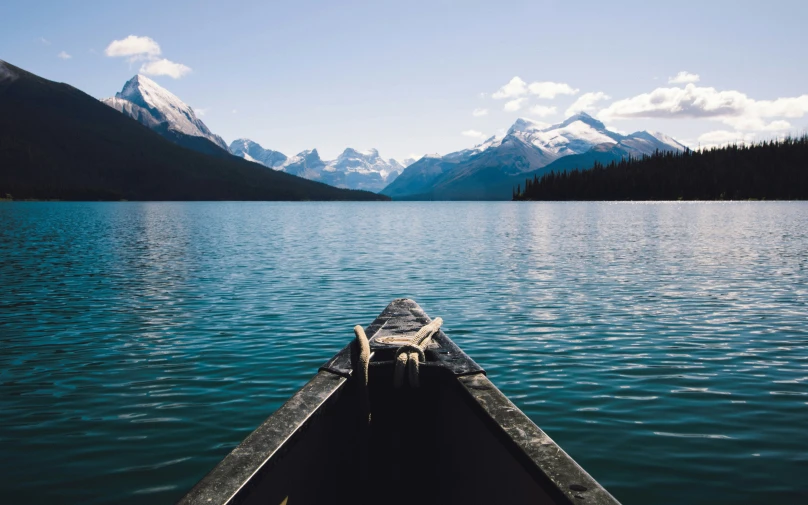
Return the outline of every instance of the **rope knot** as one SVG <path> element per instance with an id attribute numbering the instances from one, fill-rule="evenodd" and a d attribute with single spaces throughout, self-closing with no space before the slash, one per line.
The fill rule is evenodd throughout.
<path id="1" fill-rule="evenodd" d="M 438 317 L 420 329 L 408 342 L 397 349 L 395 353 L 395 361 L 394 384 L 396 388 L 402 387 L 404 382 L 404 373 L 408 372 L 409 383 L 411 387 L 419 387 L 419 362 L 427 362 L 424 351 L 431 341 L 432 337 L 438 332 L 443 322 L 442 318 Z"/>

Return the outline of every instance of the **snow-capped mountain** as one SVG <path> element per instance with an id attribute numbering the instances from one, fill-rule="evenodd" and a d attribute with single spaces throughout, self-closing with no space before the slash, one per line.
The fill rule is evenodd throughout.
<path id="1" fill-rule="evenodd" d="M 518 119 L 508 131 L 508 135 L 515 135 L 539 149 L 550 162 L 565 156 L 582 154 L 599 145 L 620 145 L 634 155 L 652 154 L 656 149 L 680 151 L 686 147 L 664 134 L 641 131 L 625 136 L 607 129 L 604 124 L 582 111 L 558 124 L 543 128 L 536 122 L 523 118 Z"/>
<path id="2" fill-rule="evenodd" d="M 288 159 L 279 169 L 308 179 L 317 180 L 330 185 L 342 188 L 359 189 L 377 192 L 381 190 L 395 179 L 405 168 L 395 159 L 386 160 L 380 157 L 376 149 L 361 151 L 352 148 L 348 148 L 339 155 L 337 159 L 325 162 L 321 160 L 316 150 L 306 151 Z"/>
<path id="3" fill-rule="evenodd" d="M 619 134 L 608 131 L 602 123 L 585 113 L 579 113 L 558 124 L 542 128 L 533 121 L 523 118 L 518 119 L 508 131 L 508 135 L 518 136 L 544 152 L 550 161 L 570 154 L 580 154 L 587 151 L 596 145 L 606 143 L 615 144 L 619 138 Z"/>
<path id="4" fill-rule="evenodd" d="M 283 154 L 277 151 L 266 149 L 251 140 L 242 138 L 232 142 L 229 147 L 231 153 L 237 156 L 242 157 L 248 160 L 260 163 L 268 167 L 273 168 L 279 167 L 287 161 L 287 157 Z"/>
<path id="5" fill-rule="evenodd" d="M 177 143 L 181 143 L 182 136 L 197 137 L 203 137 L 228 152 L 228 147 L 222 138 L 212 133 L 208 128 L 196 115 L 191 107 L 186 104 L 176 96 L 150 79 L 142 75 L 136 75 L 125 84 L 121 92 L 117 93 L 115 97 L 101 100 L 106 104 L 137 120 L 146 126 L 159 132 Z"/>
<path id="6" fill-rule="evenodd" d="M 544 170 L 557 170 L 577 168 L 588 169 L 596 161 L 609 161 L 623 157 L 651 154 L 655 151 L 681 151 L 686 147 L 665 134 L 640 131 L 627 136 L 608 130 L 602 122 L 582 112 L 551 126 L 523 118 L 518 119 L 503 138 L 492 137 L 473 148 L 450 153 L 444 156 L 428 155 L 406 168 L 394 182 L 383 189 L 382 193 L 395 198 L 438 199 L 509 199 L 511 187 L 524 181 L 525 176 Z"/>
<path id="7" fill-rule="evenodd" d="M 208 145 L 216 154 L 208 155 L 179 146 L 95 98 L 68 84 L 51 81 L 0 60 L 0 194 L 22 199 L 168 201 L 233 201 L 350 200 L 383 201 L 385 197 L 367 192 L 345 191 L 275 171 L 233 156 L 206 138 L 175 133 Z M 1 227 L 7 222 L 0 218 Z"/>
<path id="8" fill-rule="evenodd" d="M 319 156 L 317 149 L 303 151 L 295 156 L 289 157 L 278 169 L 287 173 L 308 179 L 327 183 L 322 176 L 324 170 L 326 166 Z"/>
<path id="9" fill-rule="evenodd" d="M 332 178 L 338 187 L 349 187 L 353 189 L 364 189 L 372 191 L 379 191 L 392 181 L 404 170 L 404 166 L 394 159 L 386 160 L 379 156 L 378 150 L 359 151 L 352 148 L 346 148 L 336 159 L 328 163 L 324 170 L 326 178 Z"/>
<path id="10" fill-rule="evenodd" d="M 335 160 L 327 161 L 322 160 L 317 150 L 307 150 L 288 158 L 280 152 L 265 149 L 258 144 L 247 139 L 239 139 L 231 144 L 230 149 L 233 154 L 278 170 L 309 179 L 319 181 L 336 187 L 352 189 L 361 189 L 378 192 L 394 180 L 406 167 L 395 159 L 383 159 L 376 149 L 361 151 L 351 148 L 345 149 Z"/>

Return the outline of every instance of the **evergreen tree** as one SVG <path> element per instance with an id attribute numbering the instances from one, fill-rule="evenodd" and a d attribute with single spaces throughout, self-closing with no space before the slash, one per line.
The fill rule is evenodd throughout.
<path id="1" fill-rule="evenodd" d="M 558 173 L 553 172 L 526 180 L 524 193 L 518 190 L 514 199 L 532 200 L 682 200 L 749 199 L 808 199 L 808 134 L 799 137 L 748 145 L 733 145 L 708 150 L 673 152 L 656 151 L 651 155 L 640 158 L 630 157 L 604 165 L 597 161 L 590 170 L 575 170 Z"/>

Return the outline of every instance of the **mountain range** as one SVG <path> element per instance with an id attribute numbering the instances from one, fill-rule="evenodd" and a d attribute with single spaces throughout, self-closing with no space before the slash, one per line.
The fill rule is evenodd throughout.
<path id="1" fill-rule="evenodd" d="M 375 148 L 362 152 L 348 147 L 336 160 L 322 161 L 316 149 L 304 151 L 295 156 L 289 157 L 280 152 L 264 148 L 254 141 L 244 138 L 235 140 L 228 147 L 221 137 L 213 133 L 196 115 L 193 109 L 172 93 L 143 75 L 136 75 L 128 81 L 115 97 L 103 99 L 102 102 L 157 132 L 177 144 L 208 154 L 221 154 L 214 147 L 250 161 L 256 162 L 273 169 L 340 188 L 365 190 L 379 192 L 393 181 L 406 167 L 395 159 L 383 159 Z"/>
<path id="2" fill-rule="evenodd" d="M 190 108 L 155 89 L 141 77 L 131 80 L 116 99 L 107 101 L 113 108 L 69 85 L 46 80 L 0 59 L 0 195 L 23 199 L 104 200 L 381 200 L 388 198 L 374 193 L 341 189 L 273 170 L 230 154 L 222 140 L 210 132 L 195 116 Z"/>
<path id="3" fill-rule="evenodd" d="M 405 163 L 411 164 L 414 160 L 409 159 L 403 163 L 393 159 L 383 159 L 376 148 L 362 151 L 347 147 L 336 159 L 328 161 L 322 160 L 317 149 L 307 150 L 288 158 L 280 152 L 266 149 L 249 139 L 239 139 L 231 143 L 230 148 L 231 153 L 249 160 L 261 163 L 268 167 L 305 178 L 322 182 L 336 187 L 365 190 L 379 192 L 391 183 L 406 167 Z"/>
<path id="4" fill-rule="evenodd" d="M 289 157 L 246 138 L 235 140 L 228 146 L 222 138 L 211 131 L 181 99 L 145 76 L 137 75 L 128 81 L 116 95 L 101 102 L 175 144 L 230 164 L 239 158 L 254 170 L 263 170 L 262 177 L 280 173 L 322 183 L 331 187 L 376 192 L 394 199 L 417 200 L 509 200 L 513 188 L 530 178 L 554 171 L 589 168 L 596 162 L 606 163 L 615 160 L 652 154 L 657 151 L 680 151 L 687 149 L 674 139 L 661 133 L 642 131 L 627 135 L 608 130 L 603 123 L 585 113 L 576 114 L 555 125 L 547 125 L 523 118 L 518 119 L 503 136 L 495 136 L 472 148 L 443 155 L 426 155 L 417 160 L 409 159 L 404 162 L 382 158 L 376 149 L 361 151 L 348 147 L 334 160 L 323 160 L 316 148 Z M 30 81 L 36 77 L 5 63 L 0 82 L 10 83 L 9 75 L 23 75 Z M 67 132 L 68 137 L 82 132 Z"/>
<path id="5" fill-rule="evenodd" d="M 625 135 L 608 130 L 602 122 L 582 112 L 552 126 L 546 126 L 525 118 L 519 118 L 502 138 L 492 137 L 474 148 L 451 153 L 445 156 L 428 155 L 406 168 L 400 176 L 381 192 L 395 199 L 422 200 L 505 200 L 510 199 L 512 189 L 534 175 L 577 168 L 588 169 L 597 161 L 605 163 L 623 158 L 647 156 L 657 151 L 683 151 L 686 147 L 672 138 L 660 133 L 643 131 Z"/>

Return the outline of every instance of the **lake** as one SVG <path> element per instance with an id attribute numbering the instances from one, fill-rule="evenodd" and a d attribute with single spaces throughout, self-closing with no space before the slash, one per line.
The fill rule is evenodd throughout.
<path id="1" fill-rule="evenodd" d="M 394 297 L 413 297 L 430 316 L 442 316 L 446 333 L 486 370 L 492 381 L 594 477 L 624 504 L 795 503 L 808 500 L 808 202 L 530 203 L 94 203 L 0 202 L 0 491 L 3 503 L 173 503 L 316 372 L 317 368 L 353 338 L 352 326 L 369 324 Z"/>

